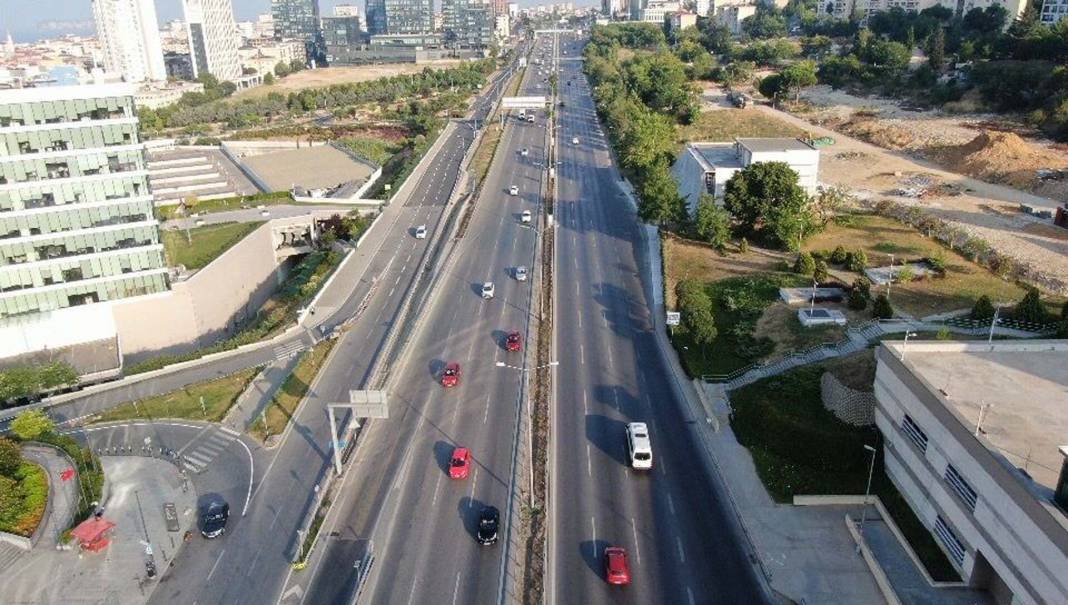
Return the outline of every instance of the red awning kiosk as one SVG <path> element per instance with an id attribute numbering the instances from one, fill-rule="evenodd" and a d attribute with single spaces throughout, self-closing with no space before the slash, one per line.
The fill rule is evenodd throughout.
<path id="1" fill-rule="evenodd" d="M 98 552 L 106 547 L 110 544 L 110 540 L 106 535 L 116 524 L 101 517 L 93 517 L 83 522 L 72 530 L 72 536 L 77 539 L 82 550 L 93 552 Z"/>

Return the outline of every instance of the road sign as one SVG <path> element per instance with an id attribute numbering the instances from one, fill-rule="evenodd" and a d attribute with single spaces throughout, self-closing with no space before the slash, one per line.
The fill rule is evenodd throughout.
<path id="1" fill-rule="evenodd" d="M 681 316 L 680 312 L 676 312 L 668 311 L 666 314 L 666 324 L 670 326 L 676 326 L 680 324 Z"/>
<path id="2" fill-rule="evenodd" d="M 536 109 L 545 107 L 547 103 L 546 96 L 524 96 L 522 97 L 504 97 L 502 100 L 502 108 L 507 109 Z"/>
<path id="3" fill-rule="evenodd" d="M 387 395 L 385 391 L 375 390 L 350 390 L 350 401 L 354 416 L 358 418 L 388 418 Z"/>

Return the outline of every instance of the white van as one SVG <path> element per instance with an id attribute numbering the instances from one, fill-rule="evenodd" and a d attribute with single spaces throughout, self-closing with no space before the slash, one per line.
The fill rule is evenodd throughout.
<path id="1" fill-rule="evenodd" d="M 653 460 L 650 439 L 646 423 L 634 422 L 627 425 L 626 429 L 628 453 L 629 462 L 631 467 L 637 469 L 651 469 L 653 465 Z"/>

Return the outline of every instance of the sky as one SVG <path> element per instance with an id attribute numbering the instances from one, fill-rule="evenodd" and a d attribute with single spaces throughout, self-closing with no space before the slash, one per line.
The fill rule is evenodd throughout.
<path id="1" fill-rule="evenodd" d="M 9 30 L 16 42 L 29 42 L 66 33 L 87 34 L 93 33 L 92 17 L 90 0 L 0 0 L 0 37 L 5 37 Z M 236 19 L 240 21 L 251 20 L 258 14 L 269 12 L 270 0 L 232 0 Z M 158 18 L 161 23 L 182 17 L 181 0 L 155 0 Z M 330 15 L 335 4 L 357 3 L 363 12 L 366 0 L 319 0 L 321 14 Z M 521 7 L 551 2 L 555 0 L 518 0 Z M 578 0 L 575 5 L 593 5 L 593 0 Z M 435 8 L 440 8 L 440 0 L 434 0 Z"/>

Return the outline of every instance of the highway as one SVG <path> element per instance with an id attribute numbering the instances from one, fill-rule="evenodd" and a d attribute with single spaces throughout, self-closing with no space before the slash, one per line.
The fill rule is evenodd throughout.
<path id="1" fill-rule="evenodd" d="M 329 472 L 331 439 L 325 412 L 327 402 L 348 401 L 348 390 L 363 385 L 396 320 L 398 310 L 423 267 L 428 239 L 416 240 L 411 233 L 415 226 L 425 224 L 432 229 L 439 221 L 457 178 L 461 161 L 473 138 L 473 130 L 467 121 L 454 130 L 441 147 L 411 178 L 417 180 L 411 196 L 400 206 L 388 208 L 369 243 L 360 249 L 351 273 L 340 274 L 332 285 L 333 290 L 321 297 L 316 324 L 332 325 L 352 315 L 360 305 L 366 305 L 359 317 L 337 342 L 335 350 L 309 390 L 309 397 L 291 421 L 279 446 L 265 455 L 258 455 L 253 489 L 247 517 L 230 519 L 233 526 L 213 557 L 187 557 L 166 572 L 150 600 L 155 603 L 256 604 L 276 602 L 299 546 L 298 531 L 315 500 L 316 488 Z M 483 120 L 492 103 L 488 95 L 477 102 L 471 117 Z M 310 333 L 298 335 L 307 344 Z"/>
<path id="2" fill-rule="evenodd" d="M 570 35 L 561 37 L 560 90 L 565 106 L 560 109 L 560 159 L 557 202 L 555 323 L 557 367 L 552 422 L 548 603 L 762 603 L 763 597 L 730 518 L 726 500 L 705 473 L 691 431 L 698 419 L 689 417 L 675 398 L 655 344 L 648 300 L 641 282 L 642 244 L 636 214 L 621 193 L 619 172 L 613 165 L 582 70 L 580 39 Z M 653 471 L 634 471 L 627 466 L 626 423 L 648 422 L 655 461 Z M 628 552 L 633 581 L 627 588 L 610 586 L 604 581 L 603 551 L 606 546 L 623 546 Z"/>
<path id="3" fill-rule="evenodd" d="M 469 226 L 419 320 L 417 329 L 390 379 L 390 419 L 375 421 L 360 441 L 334 516 L 323 526 L 328 538 L 322 558 L 302 574 L 311 580 L 292 578 L 303 596 L 284 603 L 347 603 L 354 593 L 356 577 L 347 571 L 371 551 L 375 562 L 363 587 L 361 601 L 369 603 L 495 603 L 502 581 L 502 555 L 508 527 L 502 527 L 499 544 L 479 547 L 473 536 L 480 507 L 496 506 L 506 524 L 512 477 L 512 458 L 522 372 L 496 366 L 497 361 L 520 367 L 526 353 L 506 352 L 502 344 L 508 331 L 521 331 L 526 344 L 532 282 L 514 280 L 515 266 L 533 267 L 536 231 L 519 223 L 522 210 L 539 214 L 545 155 L 544 110 L 533 125 L 508 119 L 494 161 L 476 201 Z M 468 479 L 451 481 L 446 473 L 450 454 L 457 445 L 469 446 L 475 459 Z M 447 390 L 438 383 L 444 364 L 454 361 L 462 365 L 461 385 Z M 546 85 L 528 69 L 519 94 L 543 94 Z M 485 280 L 495 282 L 495 298 L 484 301 L 478 291 Z M 510 185 L 520 188 L 517 196 L 508 195 Z"/>

